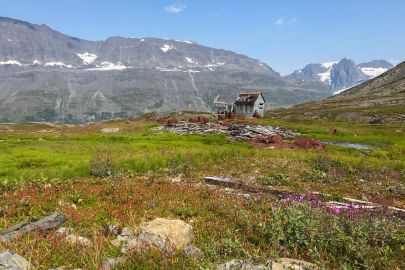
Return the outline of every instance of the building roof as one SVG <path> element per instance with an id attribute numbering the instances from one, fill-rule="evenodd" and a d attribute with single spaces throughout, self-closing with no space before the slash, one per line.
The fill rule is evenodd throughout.
<path id="1" fill-rule="evenodd" d="M 253 93 L 243 93 L 239 94 L 239 95 L 235 102 L 236 105 L 253 105 L 261 94 L 260 92 L 255 92 Z M 264 100 L 264 98 L 262 95 L 263 100 Z"/>

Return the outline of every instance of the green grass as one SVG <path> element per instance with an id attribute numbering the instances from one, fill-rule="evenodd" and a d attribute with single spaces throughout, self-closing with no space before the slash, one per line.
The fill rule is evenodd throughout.
<path id="1" fill-rule="evenodd" d="M 374 146 L 369 150 L 358 150 L 329 145 L 323 150 L 281 149 L 257 149 L 246 143 L 233 141 L 222 135 L 180 135 L 150 130 L 157 122 L 141 120 L 113 121 L 82 126 L 50 126 L 43 124 L 0 125 L 0 130 L 10 130 L 0 134 L 0 181 L 2 185 L 0 200 L 0 229 L 34 217 L 41 217 L 56 210 L 65 213 L 69 218 L 68 226 L 73 227 L 78 233 L 91 239 L 94 243 L 91 247 L 83 248 L 66 244 L 53 232 L 46 234 L 29 234 L 11 243 L 0 243 L 0 249 L 11 249 L 31 259 L 41 269 L 64 265 L 74 268 L 97 269 L 104 258 L 120 256 L 119 249 L 108 243 L 113 237 L 103 235 L 103 226 L 109 223 L 136 228 L 141 221 L 162 217 L 181 219 L 193 225 L 195 236 L 194 242 L 204 253 L 204 258 L 188 259 L 180 252 L 170 257 L 156 251 L 132 254 L 122 269 L 212 269 L 215 264 L 234 258 L 246 258 L 262 261 L 279 257 L 290 257 L 308 260 L 326 269 L 394 269 L 403 267 L 404 239 L 403 221 L 384 212 L 336 213 L 325 207 L 314 207 L 309 201 L 281 201 L 270 195 L 257 200 L 236 196 L 229 196 L 222 192 L 195 185 L 206 175 L 230 176 L 253 185 L 264 185 L 276 189 L 294 191 L 301 194 L 311 191 L 320 191 L 332 194 L 335 200 L 348 196 L 403 207 L 405 194 L 405 156 L 404 125 L 376 125 L 323 121 L 300 121 L 266 118 L 249 121 L 254 124 L 270 124 L 298 130 L 305 137 L 331 141 L 359 143 Z M 115 134 L 102 134 L 99 130 L 104 127 L 118 127 L 122 130 Z M 184 183 L 174 184 L 167 180 L 175 176 L 181 178 Z M 337 134 L 329 134 L 332 127 L 338 130 Z"/>
<path id="2" fill-rule="evenodd" d="M 3 141 L 0 145 L 0 179 L 4 184 L 28 180 L 41 179 L 85 177 L 90 175 L 90 161 L 100 162 L 104 159 L 110 159 L 115 173 L 124 172 L 129 170 L 135 173 L 144 173 L 150 170 L 157 170 L 174 166 L 179 167 L 188 162 L 195 168 L 200 168 L 204 166 L 209 166 L 227 157 L 242 155 L 254 152 L 248 145 L 232 143 L 223 136 L 214 135 L 206 136 L 183 136 L 180 141 L 179 136 L 172 134 L 153 134 L 146 132 L 142 133 L 115 135 L 95 135 L 35 136 L 20 135 L 12 136 L 0 136 Z"/>
<path id="3" fill-rule="evenodd" d="M 372 197 L 376 194 L 383 199 L 399 205 L 403 203 L 405 159 L 405 125 L 372 125 L 368 124 L 322 121 L 299 121 L 265 118 L 252 123 L 278 125 L 301 132 L 302 136 L 335 142 L 350 142 L 370 145 L 374 149 L 366 150 L 357 150 L 339 146 L 328 145 L 324 151 L 289 150 L 283 149 L 257 150 L 245 143 L 234 142 L 221 135 L 181 135 L 152 131 L 150 128 L 158 124 L 142 120 L 130 121 L 114 121 L 83 127 L 50 127 L 43 124 L 28 124 L 14 125 L 15 132 L 0 134 L 0 183 L 4 187 L 20 184 L 32 180 L 49 181 L 93 176 L 100 177 L 119 175 L 156 174 L 174 175 L 181 174 L 188 180 L 198 181 L 205 175 L 231 175 L 243 179 L 255 177 L 260 183 L 260 177 L 284 174 L 288 181 L 267 180 L 268 184 L 273 183 L 277 186 L 283 186 L 296 190 L 317 190 L 334 192 L 361 197 L 364 193 Z M 123 130 L 116 134 L 101 134 L 98 129 L 105 126 L 118 126 Z M 340 167 L 330 166 L 322 171 L 315 167 L 320 160 L 328 164 L 340 164 Z M 57 134 L 42 131 L 51 128 L 60 130 Z M 367 179 L 367 185 L 358 185 L 359 179 Z M 335 135 L 329 132 L 334 128 L 338 131 Z"/>

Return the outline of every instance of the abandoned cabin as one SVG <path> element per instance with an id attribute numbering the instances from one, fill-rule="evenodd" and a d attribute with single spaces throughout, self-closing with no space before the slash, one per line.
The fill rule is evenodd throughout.
<path id="1" fill-rule="evenodd" d="M 259 118 L 264 116 L 264 112 L 265 100 L 261 92 L 256 92 L 252 93 L 240 93 L 236 100 L 231 104 L 222 101 L 218 101 L 218 95 L 214 101 L 215 113 L 218 116 L 224 116 L 230 118 L 230 115 L 235 115 L 241 117 L 257 117 Z"/>

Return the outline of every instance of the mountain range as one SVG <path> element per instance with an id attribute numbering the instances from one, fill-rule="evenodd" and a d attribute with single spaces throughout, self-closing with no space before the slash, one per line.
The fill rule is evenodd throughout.
<path id="1" fill-rule="evenodd" d="M 302 69 L 294 71 L 292 74 L 285 76 L 285 78 L 293 81 L 320 82 L 324 84 L 336 93 L 341 92 L 338 90 L 346 89 L 375 77 L 394 67 L 395 66 L 385 60 L 376 60 L 369 62 L 356 65 L 354 61 L 346 58 L 344 58 L 339 61 L 328 62 L 326 63 L 308 64 Z"/>
<path id="2" fill-rule="evenodd" d="M 43 24 L 39 25 L 0 16 L 0 121 L 5 122 L 24 121 L 83 122 L 133 116 L 152 111 L 195 110 L 210 111 L 213 100 L 219 94 L 224 101 L 231 101 L 241 92 L 262 90 L 267 102 L 267 107 L 285 107 L 312 100 L 317 100 L 331 95 L 335 90 L 348 86 L 347 81 L 356 82 L 370 78 L 362 69 L 373 68 L 378 70 L 382 68 L 378 61 L 366 66 L 354 66 L 354 70 L 346 70 L 346 61 L 351 66 L 351 61 L 346 59 L 326 67 L 309 67 L 308 77 L 297 78 L 292 75 L 284 77 L 261 61 L 230 51 L 207 47 L 194 42 L 156 38 L 134 38 L 110 37 L 103 41 L 91 41 L 65 35 Z M 325 80 L 317 80 L 316 75 L 330 69 L 330 83 Z M 307 73 L 304 69 L 300 73 Z"/>
<path id="3" fill-rule="evenodd" d="M 359 84 L 347 90 L 322 100 L 301 104 L 288 109 L 281 109 L 272 112 L 274 116 L 292 118 L 301 120 L 304 119 L 324 119 L 344 121 L 353 121 L 370 123 L 374 124 L 387 123 L 405 123 L 405 62 L 403 62 L 372 79 Z M 376 66 L 379 68 L 380 64 L 379 62 Z"/>

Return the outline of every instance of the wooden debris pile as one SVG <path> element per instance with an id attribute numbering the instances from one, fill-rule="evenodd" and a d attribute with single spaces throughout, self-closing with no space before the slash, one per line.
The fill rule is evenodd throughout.
<path id="1" fill-rule="evenodd" d="M 279 127 L 255 125 L 231 124 L 231 126 L 228 122 L 222 123 L 223 122 L 218 123 L 192 122 L 183 122 L 166 124 L 162 126 L 154 128 L 154 130 L 163 130 L 179 134 L 224 134 L 234 139 L 243 141 L 246 140 L 251 140 L 264 143 L 272 143 L 276 141 L 280 141 L 280 137 L 288 139 L 291 139 L 299 135 L 299 133 Z"/>

